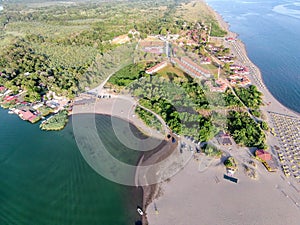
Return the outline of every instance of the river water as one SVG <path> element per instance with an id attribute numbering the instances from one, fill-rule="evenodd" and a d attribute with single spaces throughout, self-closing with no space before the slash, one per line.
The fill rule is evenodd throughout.
<path id="1" fill-rule="evenodd" d="M 135 208 L 142 203 L 142 192 L 134 187 L 128 187 L 111 182 L 96 173 L 84 160 L 76 144 L 73 134 L 72 119 L 64 130 L 57 132 L 41 132 L 37 124 L 33 125 L 20 119 L 15 115 L 9 115 L 7 110 L 0 109 L 0 221 L 0 225 L 24 224 L 51 225 L 55 224 L 62 225 L 70 224 L 77 225 L 114 225 L 118 224 L 131 225 L 140 219 Z M 98 115 L 96 119 L 98 125 L 106 131 L 101 133 L 101 137 L 104 142 L 115 141 L 114 148 L 118 149 L 111 123 L 110 117 Z M 133 160 L 137 161 L 139 155 L 131 154 Z M 127 150 L 124 146 L 119 145 L 120 149 Z M 120 119 L 119 124 L 126 123 Z"/>

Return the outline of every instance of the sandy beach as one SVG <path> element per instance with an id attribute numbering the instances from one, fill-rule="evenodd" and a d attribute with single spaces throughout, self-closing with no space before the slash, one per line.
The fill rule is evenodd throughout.
<path id="1" fill-rule="evenodd" d="M 117 96 L 111 95 L 111 98 L 100 99 L 88 94 L 81 94 L 76 100 L 79 104 L 75 104 L 73 108 L 72 114 L 77 114 L 88 113 L 108 115 L 122 119 L 129 122 L 133 124 L 143 133 L 149 136 L 154 137 L 160 139 L 164 139 L 165 135 L 147 126 L 141 119 L 136 116 L 134 111 L 137 104 L 136 100 L 128 96 Z"/>
<path id="2" fill-rule="evenodd" d="M 269 173 L 262 164 L 255 160 L 257 167 L 253 167 L 248 163 L 251 158 L 251 153 L 250 149 L 234 146 L 222 148 L 225 156 L 220 159 L 214 159 L 187 151 L 179 153 L 178 146 L 183 142 L 194 145 L 182 137 L 176 137 L 176 143 L 172 144 L 167 141 L 165 135 L 146 126 L 133 112 L 138 101 L 129 96 L 112 96 L 111 98 L 99 99 L 89 95 L 82 95 L 77 101 L 86 100 L 89 104 L 79 104 L 74 107 L 73 113 L 93 113 L 109 115 L 123 119 L 133 124 L 146 134 L 161 140 L 161 144 L 156 151 L 144 155 L 139 161 L 135 179 L 136 186 L 143 186 L 144 193 L 143 202 L 143 207 L 146 211 L 146 216 L 143 216 L 143 224 L 158 225 L 172 224 L 176 225 L 197 224 L 210 225 L 214 224 L 231 225 L 262 225 L 280 225 L 285 224 L 298 225 L 300 218 L 300 185 L 296 180 L 285 177 L 280 168 L 274 173 Z M 264 84 L 259 68 L 252 63 L 248 57 L 245 44 L 238 40 L 234 42 L 226 42 L 224 47 L 228 47 L 237 58 L 235 63 L 247 66 L 250 72 L 248 76 L 253 84 L 263 93 L 264 106 L 261 107 L 264 116 L 270 126 L 276 128 L 276 132 L 280 134 L 280 127 L 276 127 L 280 122 L 290 118 L 299 118 L 299 114 L 285 107 L 276 99 L 272 95 Z M 234 176 L 239 179 L 237 185 L 223 178 L 226 172 L 222 162 L 227 154 L 235 157 L 239 166 L 239 170 Z M 267 132 L 267 142 L 270 147 L 270 152 L 276 160 L 278 153 L 275 146 L 283 147 L 281 139 Z M 238 38 L 237 34 L 230 31 L 229 25 L 212 9 L 222 28 L 228 30 L 228 36 Z M 252 168 L 258 175 L 258 180 L 253 180 L 246 175 L 242 165 L 246 165 Z M 279 122 L 274 120 L 274 113 L 282 115 Z M 102 90 L 104 84 L 100 84 L 98 92 Z M 158 166 L 156 162 L 164 162 Z"/>
<path id="3" fill-rule="evenodd" d="M 255 169 L 258 175 L 258 180 L 253 180 L 245 175 L 241 166 L 239 166 L 239 171 L 235 175 L 239 180 L 237 184 L 231 182 L 223 179 L 225 169 L 220 160 L 210 159 L 213 163 L 208 166 L 203 162 L 209 160 L 204 156 L 199 156 L 198 161 L 192 159 L 189 163 L 180 173 L 171 178 L 170 182 L 161 184 L 162 194 L 159 198 L 154 200 L 147 209 L 147 218 L 150 225 L 157 225 L 172 224 L 176 225 L 195 224 L 201 224 L 208 225 L 215 224 L 230 225 L 234 224 L 241 225 L 254 225 L 252 224 L 277 225 L 288 224 L 295 225 L 299 224 L 300 214 L 300 185 L 294 180 L 287 179 L 283 174 L 280 168 L 276 173 L 269 173 L 258 161 Z M 232 42 L 227 42 L 226 45 L 237 58 L 236 63 L 246 66 L 251 70 L 248 76 L 253 84 L 263 93 L 264 106 L 261 108 L 266 119 L 271 127 L 276 127 L 272 120 L 272 113 L 279 113 L 283 118 L 299 118 L 299 113 L 293 111 L 285 107 L 272 95 L 264 84 L 261 73 L 258 67 L 253 64 L 248 57 L 245 45 L 239 40 Z M 240 155 L 237 160 L 240 165 L 245 163 L 249 158 L 249 150 L 237 149 L 233 148 L 230 155 Z M 277 154 L 273 146 L 278 146 L 282 147 L 279 138 L 267 133 L 267 142 L 274 157 L 277 158 Z M 212 9 L 222 28 L 228 31 L 228 36 L 238 38 L 237 34 L 229 30 L 229 25 L 223 20 L 221 16 Z"/>
<path id="4" fill-rule="evenodd" d="M 299 193 L 285 182 L 282 179 L 278 174 L 267 174 L 264 169 L 260 164 L 258 169 L 260 177 L 258 181 L 252 180 L 245 176 L 241 170 L 237 175 L 239 179 L 238 185 L 223 179 L 224 168 L 217 160 L 205 171 L 199 171 L 199 162 L 192 160 L 187 166 L 168 183 L 163 184 L 163 195 L 155 201 L 156 207 L 159 213 L 155 213 L 154 202 L 147 209 L 148 224 L 155 225 L 173 224 L 176 225 L 197 224 L 210 225 L 215 224 L 230 225 L 234 224 L 239 225 L 262 225 L 277 225 L 288 224 L 295 225 L 299 224 L 300 214 L 300 209 L 294 202 L 299 202 L 300 198 Z"/>
<path id="5" fill-rule="evenodd" d="M 144 134 L 157 140 L 157 145 L 145 152 L 140 159 L 137 165 L 135 177 L 135 187 L 143 186 L 143 208 L 145 209 L 152 201 L 154 197 L 158 195 L 159 187 L 157 184 L 166 179 L 165 176 L 170 177 L 177 173 L 188 161 L 191 157 L 191 154 L 179 154 L 179 151 L 176 151 L 178 145 L 177 141 L 173 143 L 170 139 L 166 138 L 166 135 L 148 127 L 142 120 L 135 115 L 134 110 L 137 104 L 137 103 L 131 96 L 116 96 L 112 95 L 110 98 L 100 99 L 88 94 L 81 94 L 76 100 L 73 109 L 72 114 L 100 114 L 120 118 L 137 127 Z M 160 174 L 160 171 L 163 171 L 163 168 L 173 168 L 169 171 L 164 171 L 164 174 Z M 143 217 L 143 224 L 147 224 L 146 217 Z M 167 128 L 164 132 L 168 132 Z M 177 137 L 171 134 L 173 136 L 177 139 Z"/>

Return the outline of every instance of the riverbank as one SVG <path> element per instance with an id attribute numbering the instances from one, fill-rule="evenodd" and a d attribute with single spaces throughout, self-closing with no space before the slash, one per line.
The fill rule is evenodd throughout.
<path id="1" fill-rule="evenodd" d="M 150 225 L 173 224 L 179 225 L 190 224 L 198 224 L 200 220 L 204 224 L 250 224 L 296 224 L 300 218 L 299 213 L 299 185 L 284 177 L 281 171 L 272 174 L 268 173 L 262 165 L 258 164 L 257 172 L 259 175 L 259 180 L 252 180 L 243 173 L 243 171 L 239 171 L 235 176 L 239 178 L 238 184 L 230 183 L 222 178 L 225 171 L 224 167 L 219 160 L 211 159 L 211 164 L 205 162 L 208 160 L 206 156 L 199 156 L 198 160 L 192 160 L 180 173 L 175 176 L 167 183 L 163 183 L 162 188 L 163 195 L 150 204 L 147 210 L 147 217 Z M 238 40 L 231 42 L 227 42 L 225 47 L 229 47 L 231 51 L 237 58 L 236 62 L 249 68 L 249 77 L 253 85 L 256 85 L 263 94 L 264 105 L 261 109 L 269 124 L 273 126 L 271 119 L 271 111 L 286 116 L 299 117 L 299 113 L 292 111 L 281 104 L 269 91 L 265 85 L 259 68 L 251 62 L 247 55 L 246 47 L 242 41 L 237 39 L 239 35 L 231 31 L 229 26 L 217 12 L 211 9 L 223 29 L 227 30 L 228 36 Z M 227 148 L 228 151 L 240 157 L 239 163 L 245 163 L 250 159 L 249 154 L 251 154 L 249 150 L 235 149 Z M 268 134 L 267 141 L 275 157 L 274 145 L 280 145 L 278 138 L 272 135 Z"/>
<path id="2" fill-rule="evenodd" d="M 105 98 L 99 99 L 90 95 L 83 94 L 75 100 L 73 108 L 72 114 L 97 114 L 108 115 L 112 117 L 112 120 L 115 117 L 124 120 L 138 128 L 141 132 L 151 138 L 155 138 L 155 143 L 152 141 L 144 142 L 143 147 L 144 152 L 137 163 L 134 182 L 136 187 L 143 187 L 143 204 L 142 208 L 145 210 L 150 203 L 161 194 L 160 191 L 160 183 L 173 175 L 184 166 L 191 156 L 190 154 L 181 154 L 176 150 L 178 147 L 178 137 L 171 134 L 171 137 L 166 137 L 166 135 L 156 131 L 149 127 L 139 118 L 135 115 L 134 110 L 138 103 L 131 96 L 119 96 L 113 95 L 109 98 Z M 147 224 L 147 219 L 144 215 L 143 220 L 143 224 Z M 171 141 L 173 136 L 176 141 Z"/>
<path id="3" fill-rule="evenodd" d="M 133 225 L 140 218 L 135 209 L 136 204 L 142 205 L 142 192 L 134 187 L 128 187 L 111 182 L 98 174 L 89 166 L 83 158 L 74 137 L 72 119 L 61 132 L 44 132 L 39 129 L 38 124 L 30 124 L 23 121 L 13 115 L 9 115 L 6 110 L 0 109 L 0 118 L 1 122 L 0 131 L 1 140 L 0 167 L 0 179 L 6 183 L 0 186 L 1 200 L 0 224 L 39 224 L 48 225 L 59 224 L 64 225 L 71 224 L 75 225 L 90 224 L 114 224 Z M 96 115 L 96 119 L 103 129 L 108 130 L 100 137 L 113 143 L 116 137 L 111 134 L 111 127 L 107 116 Z M 122 145 L 114 144 L 115 149 L 122 148 Z M 86 117 L 83 114 L 80 118 L 84 121 Z M 125 123 L 120 120 L 120 127 Z"/>
<path id="4" fill-rule="evenodd" d="M 156 130 L 151 128 L 144 123 L 141 119 L 136 116 L 135 112 L 135 108 L 137 104 L 138 104 L 136 100 L 129 96 L 113 95 L 109 98 L 100 99 L 91 95 L 83 94 L 78 98 L 76 99 L 74 104 L 73 109 L 71 114 L 77 114 L 90 113 L 107 115 L 125 120 L 134 125 L 143 133 L 148 136 L 163 140 L 165 138 L 164 135 Z"/>

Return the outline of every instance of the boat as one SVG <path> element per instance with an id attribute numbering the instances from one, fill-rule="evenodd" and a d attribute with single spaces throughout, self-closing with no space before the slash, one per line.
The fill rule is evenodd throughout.
<path id="1" fill-rule="evenodd" d="M 142 216 L 144 214 L 143 210 L 139 207 L 137 207 L 137 212 Z"/>
<path id="2" fill-rule="evenodd" d="M 14 112 L 12 111 L 8 111 L 8 114 L 14 114 Z"/>

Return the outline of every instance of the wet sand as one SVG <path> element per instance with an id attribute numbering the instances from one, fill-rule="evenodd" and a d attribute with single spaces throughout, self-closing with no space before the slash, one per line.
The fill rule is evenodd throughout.
<path id="1" fill-rule="evenodd" d="M 181 158 L 176 150 L 178 146 L 178 142 L 172 143 L 170 138 L 167 138 L 166 135 L 159 132 L 147 126 L 134 112 L 137 102 L 132 98 L 128 96 L 120 96 L 114 95 L 109 98 L 100 99 L 88 94 L 81 94 L 76 100 L 73 109 L 72 114 L 98 114 L 107 115 L 125 120 L 136 127 L 144 134 L 155 139 L 157 142 L 157 146 L 143 154 L 138 162 L 135 177 L 135 187 L 143 187 L 143 204 L 142 208 L 146 209 L 159 192 L 159 185 L 156 184 L 161 182 L 163 174 L 158 174 L 158 171 L 160 171 L 161 167 L 167 168 L 173 165 L 172 163 L 182 159 Z M 147 224 L 146 217 L 143 217 L 143 224 Z M 170 155 L 174 156 L 168 159 Z M 144 143 L 146 145 L 152 143 Z M 171 160 L 175 158 L 177 160 Z"/>

